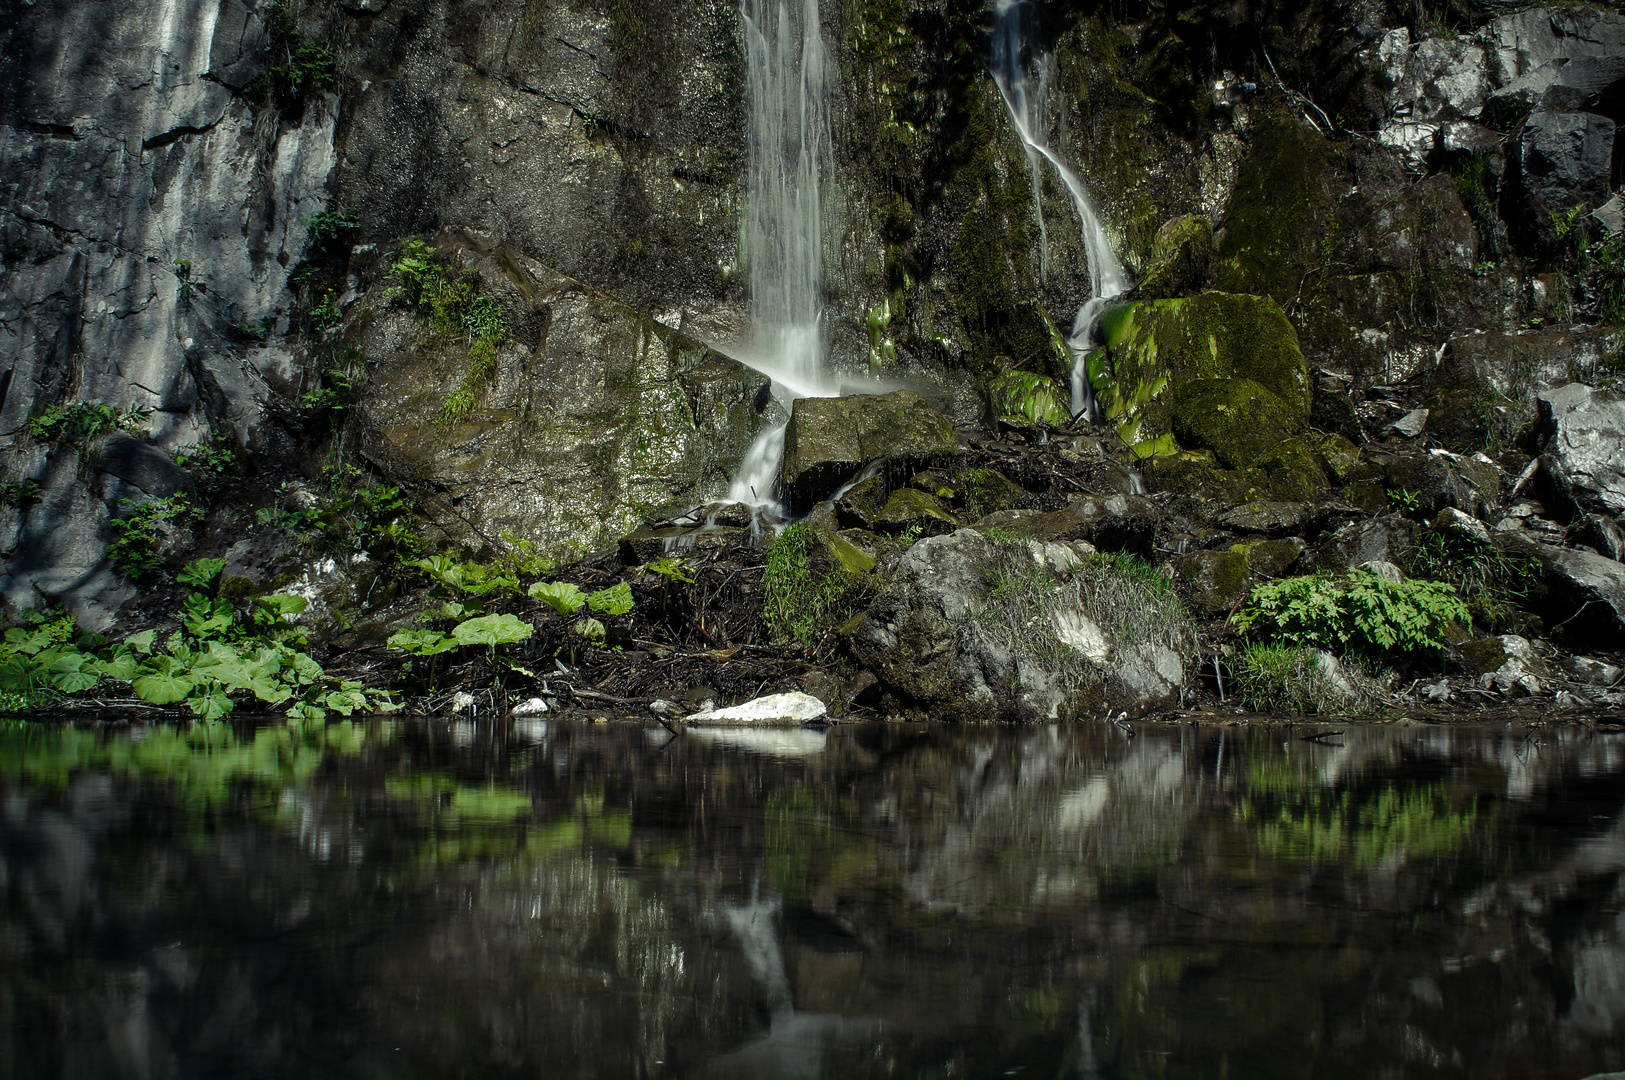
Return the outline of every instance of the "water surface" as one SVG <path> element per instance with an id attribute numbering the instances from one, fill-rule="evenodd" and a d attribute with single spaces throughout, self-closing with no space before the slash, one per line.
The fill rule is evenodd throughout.
<path id="1" fill-rule="evenodd" d="M 22 1077 L 1558 1077 L 1572 1080 L 1625 1066 L 1625 737 L 1587 731 L 1373 726 L 1310 742 L 1304 729 L 1146 727 L 1131 739 L 1114 727 L 960 728 L 870 725 L 816 732 L 668 734 L 631 725 L 522 722 L 512 727 L 374 721 L 305 727 L 210 724 L 181 728 L 7 723 L 0 736 L 0 1075 Z"/>

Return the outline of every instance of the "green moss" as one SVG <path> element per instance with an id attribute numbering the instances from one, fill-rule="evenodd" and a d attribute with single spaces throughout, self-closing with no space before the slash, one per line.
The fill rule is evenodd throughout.
<path id="1" fill-rule="evenodd" d="M 1110 308 L 1103 314 L 1100 325 L 1114 374 L 1120 382 L 1144 382 L 1159 375 L 1168 375 L 1176 390 L 1183 380 L 1243 376 L 1264 387 L 1306 421 L 1311 403 L 1307 369 L 1294 329 L 1276 302 L 1263 297 L 1210 292 L 1192 298 L 1143 302 Z"/>
<path id="2" fill-rule="evenodd" d="M 1267 486 L 1273 498 L 1288 501 L 1312 501 L 1327 485 L 1327 481 L 1314 454 L 1301 439 L 1293 438 L 1282 442 L 1268 451 L 1258 459 L 1256 466 L 1267 478 Z"/>
<path id="3" fill-rule="evenodd" d="M 1177 387 L 1171 408 L 1173 431 L 1185 443 L 1211 449 L 1222 464 L 1232 468 L 1251 467 L 1300 428 L 1303 420 L 1287 405 L 1255 381 L 1243 377 L 1189 380 Z"/>
<path id="4" fill-rule="evenodd" d="M 913 488 L 902 488 L 892 493 L 885 506 L 875 519 L 876 529 L 882 532 L 899 533 L 917 529 L 922 535 L 937 535 L 955 531 L 961 524 L 943 503 L 933 495 Z"/>
<path id="5" fill-rule="evenodd" d="M 861 608 L 874 588 L 862 566 L 872 569 L 874 562 L 852 544 L 823 529 L 804 523 L 789 527 L 775 541 L 763 575 L 763 618 L 774 641 L 796 640 L 808 646 L 816 645 Z"/>
<path id="6" fill-rule="evenodd" d="M 1198 551 L 1178 558 L 1174 564 L 1177 575 L 1188 584 L 1193 598 L 1199 605 L 1211 611 L 1228 611 L 1236 606 L 1247 594 L 1249 582 L 1249 567 L 1246 553 L 1237 551 Z"/>
<path id="7" fill-rule="evenodd" d="M 1174 298 L 1199 289 L 1209 270 L 1214 247 L 1212 226 L 1204 216 L 1189 214 L 1168 221 L 1158 231 L 1151 246 L 1150 258 L 1152 263 L 1139 284 L 1139 296 L 1146 300 Z"/>
<path id="8" fill-rule="evenodd" d="M 1069 393 L 1053 378 L 1024 371 L 1013 371 L 994 377 L 988 385 L 987 396 L 991 416 L 995 419 L 1007 418 L 1033 424 L 1063 425 L 1071 419 Z"/>
<path id="9" fill-rule="evenodd" d="M 1267 295 L 1286 305 L 1298 296 L 1305 274 L 1323 264 L 1337 233 L 1328 179 L 1332 161 L 1325 140 L 1296 118 L 1284 112 L 1272 112 L 1259 119 L 1224 215 L 1215 285 L 1227 291 Z"/>

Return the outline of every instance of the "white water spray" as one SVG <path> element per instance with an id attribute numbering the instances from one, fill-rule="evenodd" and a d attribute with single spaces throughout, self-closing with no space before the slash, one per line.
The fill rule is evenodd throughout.
<path id="1" fill-rule="evenodd" d="M 821 39 L 818 0 L 740 0 L 746 49 L 749 162 L 745 241 L 752 309 L 751 340 L 738 357 L 772 379 L 774 396 L 785 411 L 798 397 L 838 395 L 839 390 L 825 369 L 822 318 L 822 173 L 831 145 L 828 99 L 829 57 Z M 779 510 L 776 479 L 784 442 L 784 423 L 764 426 L 733 479 L 729 499 L 764 509 Z"/>
<path id="2" fill-rule="evenodd" d="M 1077 312 L 1067 343 L 1073 357 L 1071 380 L 1072 412 L 1094 418 L 1094 404 L 1085 369 L 1086 354 L 1095 346 L 1095 331 L 1101 311 L 1111 299 L 1126 291 L 1129 285 L 1123 268 L 1113 251 L 1083 182 L 1048 146 L 1046 132 L 1048 85 L 1053 68 L 1053 58 L 1039 54 L 1033 45 L 1034 11 L 1031 0 L 995 0 L 992 73 L 1028 157 L 1035 207 L 1040 229 L 1040 273 L 1048 275 L 1047 237 L 1040 198 L 1041 159 L 1053 166 L 1069 192 L 1078 217 L 1090 276 L 1091 294 Z M 1029 77 L 1029 62 L 1035 77 Z"/>

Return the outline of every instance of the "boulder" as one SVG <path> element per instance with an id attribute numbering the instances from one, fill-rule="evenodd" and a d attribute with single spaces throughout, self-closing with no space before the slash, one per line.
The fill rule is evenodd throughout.
<path id="1" fill-rule="evenodd" d="M 1190 298 L 1142 302 L 1109 308 L 1099 322 L 1106 353 L 1091 365 L 1091 380 L 1102 406 L 1130 442 L 1149 442 L 1173 431 L 1188 443 L 1211 448 L 1223 464 L 1233 468 L 1250 466 L 1268 450 L 1303 429 L 1309 416 L 1310 396 L 1307 370 L 1294 328 L 1274 301 L 1266 297 L 1209 292 Z"/>
<path id="2" fill-rule="evenodd" d="M 96 470 L 116 477 L 145 494 L 157 498 L 164 498 L 191 487 L 193 479 L 191 473 L 177 465 L 174 458 L 149 442 L 119 430 L 108 436 L 103 442 L 96 460 Z"/>
<path id="3" fill-rule="evenodd" d="M 1583 202 L 1595 207 L 1609 197 L 1616 127 L 1614 120 L 1593 113 L 1544 111 L 1533 112 L 1524 123 L 1519 145 L 1522 158 L 1521 176 L 1524 190 L 1536 198 L 1541 207 L 1551 212 L 1564 212 Z"/>
<path id="4" fill-rule="evenodd" d="M 1618 665 L 1594 658 L 1579 656 L 1571 656 L 1561 659 L 1558 665 L 1570 679 L 1585 685 L 1601 687 L 1612 687 L 1625 678 L 1625 669 Z"/>
<path id="5" fill-rule="evenodd" d="M 1079 496 L 1072 498 L 1064 508 L 1049 513 L 1034 513 L 1017 510 L 991 514 L 977 522 L 977 528 L 995 527 L 1044 541 L 1084 541 L 1098 549 L 1108 551 L 1129 551 L 1144 555 L 1151 551 L 1157 527 L 1163 515 L 1156 503 L 1142 496 L 1116 494 L 1107 497 Z"/>
<path id="6" fill-rule="evenodd" d="M 1283 535 L 1300 531 L 1312 515 L 1313 509 L 1308 503 L 1298 502 L 1261 501 L 1248 502 L 1232 509 L 1221 517 L 1223 527 L 1239 532 L 1249 532 L 1270 535 Z"/>
<path id="7" fill-rule="evenodd" d="M 1417 528 L 1414 522 L 1399 515 L 1391 515 L 1386 517 L 1353 522 L 1337 530 L 1321 545 L 1316 562 L 1324 569 L 1341 570 L 1374 562 L 1384 562 L 1399 565 L 1408 564 L 1417 547 Z"/>
<path id="8" fill-rule="evenodd" d="M 1537 602 L 1551 629 L 1564 628 L 1565 632 L 1583 638 L 1589 635 L 1607 635 L 1606 640 L 1618 640 L 1618 635 L 1625 632 L 1625 564 L 1591 552 L 1562 548 L 1531 538 L 1525 530 L 1513 532 L 1497 532 L 1495 537 L 1503 546 L 1537 556 L 1544 571 L 1545 596 Z"/>
<path id="9" fill-rule="evenodd" d="M 1569 526 L 1565 534 L 1565 541 L 1569 544 L 1589 547 L 1598 553 L 1616 561 L 1625 561 L 1625 531 L 1619 520 L 1600 514 L 1585 514 Z"/>
<path id="10" fill-rule="evenodd" d="M 1196 214 L 1186 214 L 1164 223 L 1158 230 L 1153 240 L 1150 255 L 1151 264 L 1138 284 L 1138 296 L 1145 300 L 1176 298 L 1198 290 L 1207 275 L 1214 251 L 1214 231 L 1207 218 Z"/>
<path id="11" fill-rule="evenodd" d="M 955 531 L 961 524 L 938 498 L 923 491 L 911 488 L 902 488 L 892 493 L 886 504 L 874 519 L 874 528 L 880 532 L 898 534 L 917 529 L 921 535 L 938 535 Z"/>
<path id="12" fill-rule="evenodd" d="M 890 581 L 849 635 L 853 655 L 878 678 L 894 708 L 905 714 L 948 720 L 1045 721 L 1121 712 L 1137 715 L 1178 702 L 1195 638 L 1181 608 L 1167 593 L 1112 576 L 1111 567 L 1094 576 L 1085 565 L 1088 547 L 1061 543 L 996 541 L 973 529 L 916 542 L 902 557 Z"/>
<path id="13" fill-rule="evenodd" d="M 1468 675 L 1475 678 L 1483 689 L 1497 689 L 1505 696 L 1524 696 L 1540 694 L 1543 680 L 1549 677 L 1551 671 L 1527 639 L 1517 635 L 1507 634 L 1466 643 L 1456 648 L 1459 662 Z"/>
<path id="14" fill-rule="evenodd" d="M 1488 47 L 1487 62 L 1494 95 L 1537 105 L 1550 100 L 1563 100 L 1589 105 L 1604 91 L 1625 77 L 1625 15 L 1577 5 L 1558 7 L 1537 7 L 1492 19 L 1482 35 Z"/>
<path id="15" fill-rule="evenodd" d="M 951 421 L 933 408 L 922 395 L 907 390 L 881 395 L 856 395 L 840 398 L 803 398 L 795 401 L 786 431 L 781 478 L 792 508 L 802 510 L 835 491 L 871 463 L 883 459 L 922 466 L 955 454 L 958 448 Z"/>
<path id="16" fill-rule="evenodd" d="M 995 377 L 988 384 L 987 397 L 990 416 L 993 420 L 1016 424 L 1045 424 L 1053 426 L 1065 425 L 1071 418 L 1069 391 L 1054 378 L 1022 371 L 1011 371 Z"/>
<path id="17" fill-rule="evenodd" d="M 1237 550 L 1205 550 L 1193 552 L 1177 557 L 1173 563 L 1176 576 L 1187 584 L 1196 603 L 1213 613 L 1228 612 L 1246 598 L 1250 587 L 1249 564 L 1246 552 Z"/>
<path id="18" fill-rule="evenodd" d="M 1573 383 L 1539 394 L 1539 426 L 1545 438 L 1543 463 L 1559 492 L 1581 510 L 1618 515 L 1625 514 L 1625 395 L 1615 391 L 1599 391 L 1580 383 Z"/>

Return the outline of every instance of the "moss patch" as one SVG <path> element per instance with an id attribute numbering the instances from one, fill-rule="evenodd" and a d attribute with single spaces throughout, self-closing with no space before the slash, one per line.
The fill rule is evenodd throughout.
<path id="1" fill-rule="evenodd" d="M 1256 126 L 1224 216 L 1214 284 L 1227 291 L 1268 295 L 1284 305 L 1297 297 L 1305 274 L 1329 260 L 1337 232 L 1330 186 L 1332 158 L 1324 138 L 1286 112 L 1271 112 L 1262 117 Z"/>
<path id="2" fill-rule="evenodd" d="M 1296 432 L 1303 419 L 1289 406 L 1253 380 L 1242 378 L 1194 379 L 1177 387 L 1171 409 L 1173 429 L 1182 442 L 1211 449 L 1221 463 L 1233 469 L 1252 466 Z"/>

